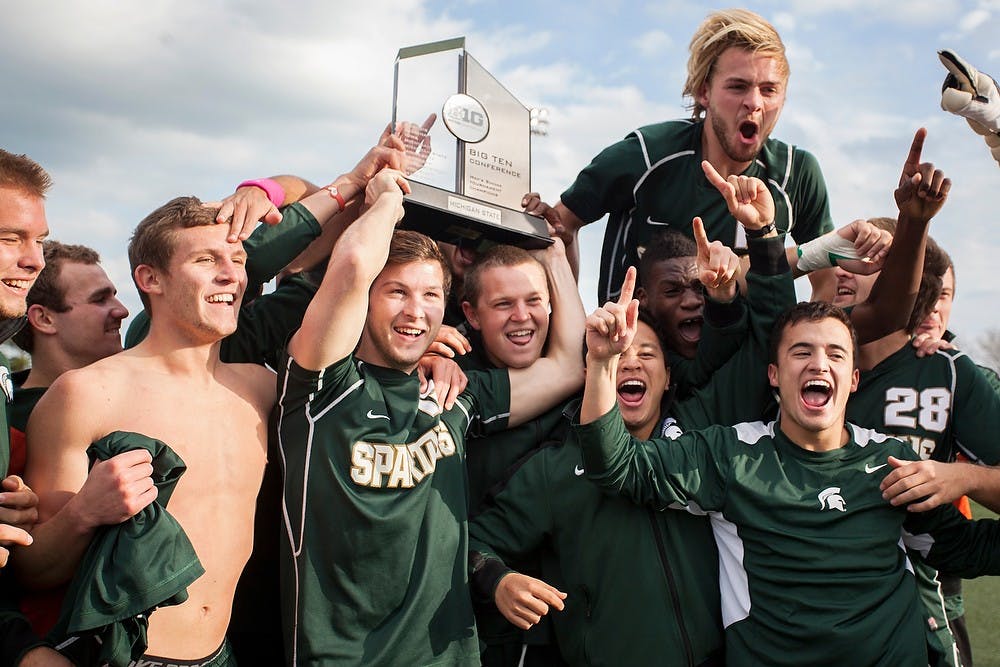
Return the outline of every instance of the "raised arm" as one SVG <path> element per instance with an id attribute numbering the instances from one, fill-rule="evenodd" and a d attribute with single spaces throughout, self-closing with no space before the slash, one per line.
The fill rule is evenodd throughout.
<path id="1" fill-rule="evenodd" d="M 400 172 L 385 168 L 369 181 L 365 198 L 371 207 L 345 230 L 331 252 L 326 275 L 304 316 L 302 325 L 289 342 L 289 352 L 299 365 L 309 370 L 320 370 L 350 354 L 360 338 L 366 318 L 370 286 L 384 266 L 395 225 L 403 216 L 403 193 L 409 191 L 409 186 Z"/>
<path id="2" fill-rule="evenodd" d="M 563 242 L 567 259 L 575 281 L 579 279 L 579 257 L 578 232 L 586 224 L 574 213 L 560 201 L 551 206 L 544 202 L 537 193 L 527 193 L 522 200 L 522 206 L 526 213 L 543 217 L 551 227 L 551 231 Z"/>
<path id="3" fill-rule="evenodd" d="M 636 269 L 629 266 L 618 301 L 607 303 L 587 317 L 585 324 L 587 349 L 584 394 L 580 415 L 580 424 L 587 424 L 610 412 L 617 404 L 616 384 L 618 363 L 621 355 L 631 344 L 636 332 L 638 315 L 638 301 L 632 298 L 636 281 Z"/>
<path id="4" fill-rule="evenodd" d="M 899 211 L 898 222 L 892 245 L 883 263 L 883 269 L 875 283 L 867 300 L 853 309 L 851 318 L 858 333 L 860 343 L 870 342 L 905 328 L 914 304 L 923 270 L 923 259 L 929 222 L 945 203 L 952 182 L 931 164 L 919 162 L 927 130 L 920 128 L 916 132 L 903 168 L 898 187 L 894 194 Z"/>
<path id="5" fill-rule="evenodd" d="M 509 425 L 514 426 L 526 422 L 565 399 L 580 388 L 583 379 L 582 340 L 585 318 L 582 302 L 561 241 L 557 239 L 552 245 L 540 254 L 539 258 L 546 272 L 549 287 L 552 312 L 546 354 L 529 367 L 510 370 L 511 398 Z"/>

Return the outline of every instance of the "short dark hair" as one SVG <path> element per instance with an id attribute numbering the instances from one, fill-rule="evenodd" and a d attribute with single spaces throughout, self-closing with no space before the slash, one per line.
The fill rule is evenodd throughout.
<path id="1" fill-rule="evenodd" d="M 432 239 L 421 233 L 409 230 L 396 230 L 393 234 L 385 266 L 407 264 L 417 262 L 436 262 L 440 264 L 443 276 L 443 291 L 446 299 L 451 288 L 451 270 L 443 254 L 437 244 Z"/>
<path id="2" fill-rule="evenodd" d="M 800 302 L 787 310 L 779 316 L 774 325 L 770 339 L 769 352 L 769 361 L 777 364 L 778 352 L 785 330 L 801 322 L 815 322 L 827 319 L 837 320 L 846 326 L 850 334 L 852 345 L 853 364 L 856 368 L 858 355 L 858 339 L 857 334 L 849 315 L 842 309 L 827 302 L 817 301 Z"/>
<path id="3" fill-rule="evenodd" d="M 942 254 L 942 260 L 945 264 L 945 268 L 941 275 L 944 276 L 948 269 L 951 269 L 953 273 L 953 282 L 955 282 L 955 268 L 953 260 L 949 254 L 942 247 L 938 246 L 940 251 Z"/>
<path id="4" fill-rule="evenodd" d="M 668 229 L 655 234 L 646 246 L 641 256 L 639 270 L 639 284 L 648 290 L 653 286 L 647 286 L 644 281 L 648 279 L 654 265 L 662 261 L 683 257 L 697 257 L 697 244 L 693 239 L 674 229 Z"/>
<path id="5" fill-rule="evenodd" d="M 951 264 L 951 259 L 943 249 L 929 236 L 926 241 L 922 275 L 915 302 L 905 329 L 907 333 L 913 333 L 933 310 L 943 286 L 943 277 Z"/>
<path id="6" fill-rule="evenodd" d="M 147 265 L 159 270 L 165 270 L 173 256 L 175 234 L 178 229 L 215 225 L 218 208 L 207 207 L 196 196 L 174 198 L 145 217 L 136 227 L 128 245 L 128 256 L 134 281 L 136 268 L 141 265 Z M 136 285 L 144 307 L 149 311 L 150 305 L 148 296 Z"/>
<path id="7" fill-rule="evenodd" d="M 482 274 L 489 269 L 497 267 L 511 267 L 534 263 L 545 271 L 541 264 L 527 251 L 520 247 L 508 245 L 497 245 L 490 248 L 480 255 L 476 260 L 465 272 L 463 299 L 476 306 L 482 289 Z"/>
<path id="8" fill-rule="evenodd" d="M 65 288 L 58 283 L 64 263 L 76 263 L 88 265 L 98 264 L 101 260 L 98 252 L 88 247 L 81 245 L 64 244 L 54 240 L 45 240 L 43 247 L 45 266 L 37 277 L 26 298 L 27 307 L 37 304 L 56 312 L 67 312 L 69 308 L 65 301 Z M 33 330 L 30 324 L 21 328 L 13 337 L 14 342 L 23 350 L 29 353 L 33 352 Z"/>
<path id="9" fill-rule="evenodd" d="M 0 187 L 16 189 L 38 198 L 44 198 L 52 184 L 51 178 L 47 172 L 37 163 L 23 154 L 16 154 L 0 149 Z"/>

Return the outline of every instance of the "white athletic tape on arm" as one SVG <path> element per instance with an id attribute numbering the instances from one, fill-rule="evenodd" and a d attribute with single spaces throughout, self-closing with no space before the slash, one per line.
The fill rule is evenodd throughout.
<path id="1" fill-rule="evenodd" d="M 815 239 L 798 246 L 797 251 L 798 258 L 797 267 L 799 271 L 806 273 L 816 270 L 833 267 L 838 259 L 848 259 L 857 260 L 862 258 L 856 252 L 853 242 L 846 240 L 835 231 L 831 231 Z"/>

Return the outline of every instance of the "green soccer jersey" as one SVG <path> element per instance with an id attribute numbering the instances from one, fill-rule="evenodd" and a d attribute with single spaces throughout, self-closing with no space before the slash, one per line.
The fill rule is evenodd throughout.
<path id="1" fill-rule="evenodd" d="M 278 379 L 277 438 L 284 471 L 284 538 L 282 544 L 282 602 L 288 661 L 293 665 L 479 665 L 479 653 L 467 580 L 467 487 L 464 459 L 467 433 L 487 434 L 506 426 L 509 408 L 509 383 L 507 370 L 469 374 L 469 384 L 452 409 L 443 413 L 429 392 L 420 396 L 418 377 L 375 366 L 348 357 L 319 372 L 302 369 L 290 357 L 282 364 Z"/>
<path id="2" fill-rule="evenodd" d="M 917 358 L 915 349 L 909 343 L 868 371 L 862 372 L 858 389 L 848 402 L 847 417 L 850 421 L 883 431 L 909 443 L 919 458 L 946 462 L 953 461 L 960 452 L 972 461 L 993 465 L 1000 463 L 1000 399 L 987 378 L 966 354 L 957 350 L 943 350 L 924 358 Z"/>
<path id="3" fill-rule="evenodd" d="M 886 473 L 888 455 L 912 460 L 917 457 L 901 441 L 849 424 L 850 441 L 843 447 L 829 452 L 808 452 L 788 440 L 774 423 L 753 422 L 686 433 L 671 441 L 639 441 L 628 435 L 616 406 L 605 416 L 573 430 L 583 449 L 586 474 L 600 485 L 655 508 L 675 507 L 709 515 L 720 554 L 720 582 L 728 665 L 848 665 L 925 666 L 927 661 L 921 622 L 914 602 L 915 588 L 900 537 L 920 550 L 929 562 L 967 577 L 1000 572 L 1000 523 L 967 521 L 950 505 L 924 513 L 912 513 L 883 501 L 879 484 Z"/>
<path id="4" fill-rule="evenodd" d="M 1000 461 L 1000 442 L 995 435 L 1000 432 L 1000 399 L 987 378 L 965 353 L 954 350 L 943 350 L 924 358 L 917 357 L 915 349 L 908 343 L 871 369 L 861 373 L 859 387 L 848 403 L 847 416 L 850 421 L 877 429 L 909 443 L 919 458 L 947 462 L 953 461 L 959 451 L 971 460 L 993 465 Z M 928 643 L 938 665 L 958 665 L 953 638 L 947 624 L 947 613 L 937 571 L 917 561 L 914 565 L 920 598 L 924 608 Z"/>
<path id="5" fill-rule="evenodd" d="M 627 267 L 638 266 L 642 250 L 658 230 L 673 228 L 692 236 L 691 222 L 694 215 L 703 218 L 709 240 L 719 240 L 732 247 L 746 245 L 736 237 L 742 230 L 730 214 L 723 198 L 704 176 L 701 166 L 702 121 L 678 120 L 642 127 L 598 154 L 561 197 L 562 203 L 584 222 L 590 223 L 609 213 L 602 252 L 598 296 L 600 301 L 617 298 Z M 807 152 L 770 138 L 744 174 L 757 177 L 766 183 L 774 199 L 776 210 L 775 223 L 779 230 L 790 233 L 799 244 L 833 229 L 825 183 L 817 161 Z"/>

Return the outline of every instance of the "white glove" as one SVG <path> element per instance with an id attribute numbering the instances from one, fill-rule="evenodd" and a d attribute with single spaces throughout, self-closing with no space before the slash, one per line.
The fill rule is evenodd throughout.
<path id="1" fill-rule="evenodd" d="M 944 110 L 965 117 L 971 128 L 978 134 L 983 136 L 994 158 L 1000 163 L 1000 88 L 995 80 L 987 74 L 978 71 L 951 50 L 944 49 L 938 52 L 939 58 L 949 72 L 943 84 L 941 105 Z"/>

